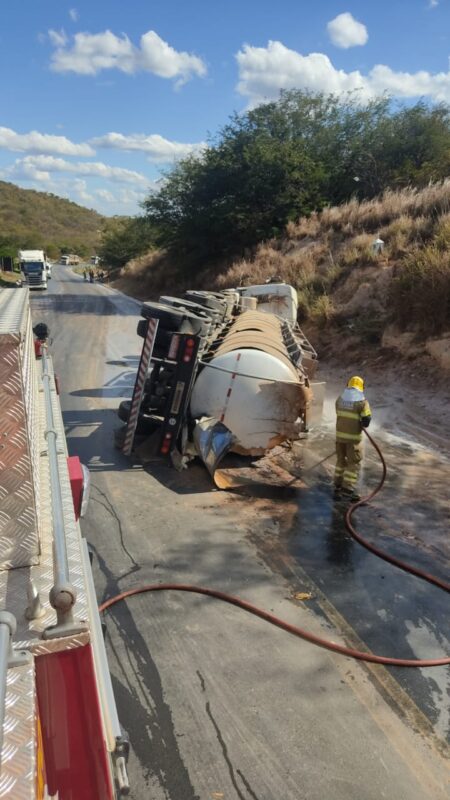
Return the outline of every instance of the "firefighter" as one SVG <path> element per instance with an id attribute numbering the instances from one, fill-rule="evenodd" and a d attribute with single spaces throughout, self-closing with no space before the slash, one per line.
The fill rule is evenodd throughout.
<path id="1" fill-rule="evenodd" d="M 362 429 L 369 426 L 371 419 L 371 412 L 369 404 L 364 395 L 364 379 L 358 376 L 354 376 L 348 380 L 346 388 L 336 401 L 336 453 L 337 457 L 334 480 L 335 492 L 335 497 L 340 497 L 342 492 L 355 501 L 360 499 L 356 489 L 362 456 L 361 449 Z"/>

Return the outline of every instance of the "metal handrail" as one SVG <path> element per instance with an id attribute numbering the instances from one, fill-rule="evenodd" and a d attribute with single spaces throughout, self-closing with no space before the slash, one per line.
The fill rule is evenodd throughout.
<path id="1" fill-rule="evenodd" d="M 19 666 L 23 666 L 30 663 L 32 657 L 30 652 L 23 650 L 14 650 L 12 644 L 12 638 L 16 631 L 17 626 L 15 616 L 9 612 L 2 610 L 0 613 L 0 771 L 1 769 L 1 760 L 3 747 L 7 682 L 7 673 L 9 668 Z"/>
<path id="2" fill-rule="evenodd" d="M 76 632 L 85 627 L 74 622 L 73 609 L 77 595 L 76 590 L 70 580 L 65 529 L 63 505 L 58 459 L 57 439 L 58 433 L 55 427 L 52 402 L 51 384 L 52 374 L 49 368 L 49 360 L 46 350 L 46 345 L 42 346 L 42 381 L 45 399 L 46 417 L 46 425 L 45 436 L 47 444 L 50 475 L 50 485 L 53 531 L 53 563 L 54 583 L 49 596 L 51 606 L 55 609 L 57 617 L 57 624 L 46 629 L 43 634 L 44 638 L 51 638 Z"/>

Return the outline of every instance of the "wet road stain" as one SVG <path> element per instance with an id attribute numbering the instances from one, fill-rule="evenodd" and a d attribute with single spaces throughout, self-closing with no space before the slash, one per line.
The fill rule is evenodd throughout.
<path id="1" fill-rule="evenodd" d="M 240 770 L 235 768 L 230 758 L 229 751 L 220 728 L 212 712 L 210 700 L 205 700 L 205 707 L 206 713 L 213 727 L 227 767 L 232 785 L 236 792 L 236 796 L 241 800 L 260 800 L 248 781 Z M 205 680 L 199 670 L 195 670 L 199 679 L 202 692 L 206 694 L 206 685 Z M 241 779 L 245 789 L 245 794 L 243 794 L 237 782 L 236 775 Z"/>
<path id="2" fill-rule="evenodd" d="M 288 500 L 281 495 L 260 503 L 258 511 L 263 523 L 249 530 L 250 536 L 271 568 L 283 574 L 290 584 L 291 594 L 316 587 L 371 652 L 387 656 L 411 658 L 436 658 L 450 655 L 448 632 L 449 597 L 445 592 L 377 558 L 352 539 L 344 525 L 345 504 L 332 502 L 332 463 L 327 470 L 319 469 L 307 488 L 297 490 Z M 400 448 L 388 442 L 382 444 L 388 460 L 388 482 L 380 497 L 372 504 L 359 510 L 355 516 L 357 528 L 364 537 L 386 551 L 443 579 L 448 581 L 448 464 L 424 450 L 406 443 Z M 429 669 L 387 668 L 390 674 L 430 722 L 439 738 L 450 742 L 450 667 Z M 368 451 L 364 471 L 364 484 L 373 487 L 379 478 L 379 466 Z M 331 443 L 323 437 L 310 445 L 315 462 Z M 298 565 L 311 581 L 311 586 L 299 585 L 288 564 Z M 307 604 L 317 613 L 322 613 L 319 603 Z"/>

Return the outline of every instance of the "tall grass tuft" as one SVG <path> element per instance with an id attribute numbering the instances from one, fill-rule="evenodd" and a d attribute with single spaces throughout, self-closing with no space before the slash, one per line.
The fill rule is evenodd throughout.
<path id="1" fill-rule="evenodd" d="M 450 253 L 434 244 L 411 253 L 397 268 L 392 281 L 389 294 L 389 302 L 392 318 L 403 328 L 418 329 L 423 335 L 435 335 L 450 327 Z"/>

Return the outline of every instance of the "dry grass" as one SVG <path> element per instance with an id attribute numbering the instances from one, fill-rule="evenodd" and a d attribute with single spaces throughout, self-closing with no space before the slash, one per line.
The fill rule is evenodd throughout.
<path id="1" fill-rule="evenodd" d="M 393 279 L 390 291 L 390 302 L 394 311 L 397 323 L 404 329 L 410 328 L 412 321 L 417 329 L 424 335 L 438 334 L 450 327 L 450 259 L 447 248 L 438 247 L 436 243 L 410 253 L 399 266 Z"/>
<path id="2" fill-rule="evenodd" d="M 411 187 L 398 191 L 387 190 L 381 197 L 361 203 L 354 199 L 338 207 L 326 208 L 320 216 L 321 228 L 327 227 L 337 231 L 345 232 L 347 236 L 362 231 L 374 233 L 378 232 L 380 228 L 404 216 L 415 218 L 420 217 L 438 217 L 450 212 L 450 179 L 438 184 L 432 184 L 424 189 L 419 190 Z M 303 231 L 303 224 L 301 219 L 298 224 L 299 232 Z"/>
<path id="3" fill-rule="evenodd" d="M 320 327 L 324 327 L 332 320 L 335 313 L 335 307 L 332 299 L 326 293 L 318 296 L 312 304 L 311 313 L 311 317 Z"/>
<path id="4" fill-rule="evenodd" d="M 8 271 L 4 271 L 0 270 L 0 286 L 2 285 L 6 286 L 15 285 L 19 281 L 21 277 L 20 273 Z"/>
<path id="5" fill-rule="evenodd" d="M 321 327 L 328 327 L 350 314 L 353 326 L 365 341 L 378 341 L 384 324 L 392 321 L 425 333 L 436 333 L 450 327 L 449 293 L 450 277 L 450 179 L 419 191 L 413 188 L 385 192 L 380 198 L 360 203 L 355 199 L 338 207 L 326 208 L 321 212 L 288 224 L 283 237 L 262 243 L 251 258 L 242 259 L 230 265 L 215 266 L 195 274 L 169 261 L 164 253 L 154 251 L 132 261 L 123 268 L 117 285 L 138 297 L 156 297 L 163 293 L 179 293 L 189 286 L 213 289 L 263 283 L 275 275 L 297 288 L 300 321 L 311 319 Z M 354 304 L 358 309 L 349 311 L 349 301 L 365 282 L 376 289 L 367 293 L 368 301 Z M 372 244 L 377 235 L 383 239 L 385 246 L 381 254 L 373 253 Z"/>

